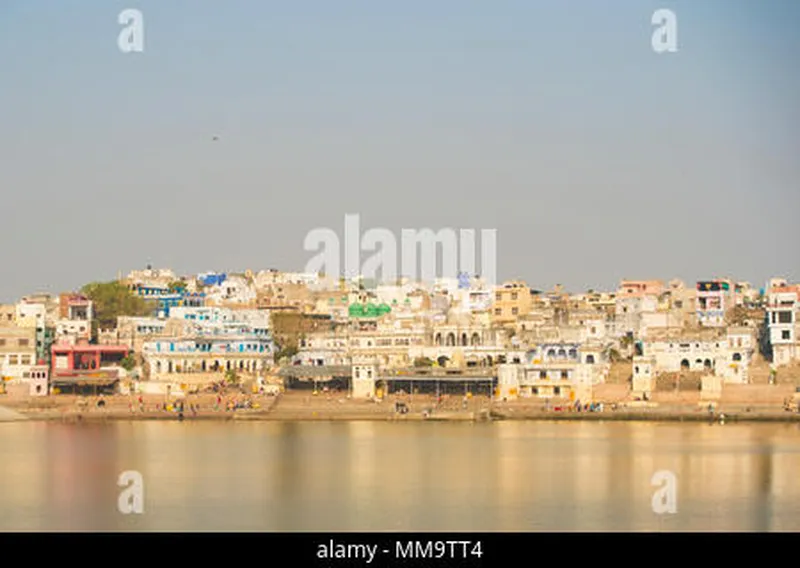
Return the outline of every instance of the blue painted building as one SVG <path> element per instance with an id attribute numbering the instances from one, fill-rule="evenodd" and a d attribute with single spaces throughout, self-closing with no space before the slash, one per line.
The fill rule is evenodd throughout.
<path id="1" fill-rule="evenodd" d="M 156 313 L 157 317 L 162 317 L 166 318 L 170 317 L 170 308 L 179 307 L 183 304 L 183 295 L 178 293 L 173 294 L 165 295 L 155 298 L 156 304 Z"/>
<path id="2" fill-rule="evenodd" d="M 223 273 L 219 274 L 215 273 L 208 273 L 199 275 L 198 279 L 199 279 L 203 286 L 213 286 L 220 285 L 227 280 L 227 274 Z"/>
<path id="3" fill-rule="evenodd" d="M 154 316 L 164 318 L 170 317 L 170 312 L 172 308 L 185 306 L 190 307 L 201 307 L 205 305 L 206 294 L 202 293 L 192 293 L 187 291 L 183 288 L 177 288 L 171 291 L 169 287 L 158 286 L 138 285 L 133 288 L 133 292 L 144 299 L 155 302 Z"/>

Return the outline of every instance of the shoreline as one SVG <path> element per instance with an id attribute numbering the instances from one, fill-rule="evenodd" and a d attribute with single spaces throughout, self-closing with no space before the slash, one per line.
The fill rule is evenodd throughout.
<path id="1" fill-rule="evenodd" d="M 711 415 L 704 412 L 671 410 L 651 411 L 629 411 L 621 410 L 597 412 L 544 412 L 538 411 L 506 412 L 494 410 L 486 412 L 451 412 L 427 415 L 419 412 L 402 415 L 340 411 L 332 412 L 321 409 L 307 412 L 277 413 L 269 412 L 223 411 L 211 413 L 184 414 L 183 418 L 173 412 L 151 413 L 107 412 L 102 411 L 40 412 L 20 412 L 20 417 L 2 420 L 6 422 L 51 422 L 74 423 L 166 421 L 177 422 L 340 422 L 368 421 L 379 422 L 506 422 L 577 421 L 610 422 L 688 422 L 711 423 L 800 423 L 800 414 L 787 412 L 742 412 L 730 413 L 722 412 Z"/>
<path id="2" fill-rule="evenodd" d="M 351 399 L 339 393 L 316 397 L 298 391 L 277 396 L 251 396 L 236 394 L 232 396 L 201 395 L 185 398 L 183 417 L 173 409 L 164 408 L 164 397 L 143 397 L 142 403 L 129 396 L 104 397 L 105 407 L 97 407 L 100 398 L 84 399 L 61 397 L 0 399 L 0 422 L 52 422 L 75 423 L 160 421 L 189 422 L 195 421 L 240 422 L 349 422 L 358 421 L 413 422 L 588 421 L 739 423 L 747 422 L 800 423 L 800 413 L 786 410 L 779 405 L 764 402 L 717 404 L 713 414 L 709 414 L 706 405 L 686 403 L 663 403 L 656 406 L 643 407 L 636 403 L 620 401 L 617 408 L 607 407 L 600 411 L 578 411 L 567 408 L 556 410 L 536 403 L 492 401 L 485 397 L 472 399 L 464 406 L 459 396 L 438 405 L 433 397 L 398 397 L 377 402 Z M 227 409 L 226 404 L 237 402 L 252 402 L 253 408 Z M 395 413 L 395 401 L 407 404 L 407 413 Z"/>

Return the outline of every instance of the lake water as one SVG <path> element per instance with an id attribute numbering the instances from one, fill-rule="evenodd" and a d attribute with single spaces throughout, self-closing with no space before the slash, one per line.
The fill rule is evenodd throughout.
<path id="1" fill-rule="evenodd" d="M 800 426 L 785 424 L 744 424 L 580 422 L 416 423 L 361 422 L 235 423 L 155 421 L 80 425 L 28 422 L 0 423 L 0 530 L 141 531 L 469 531 L 800 531 Z M 119 476 L 124 471 L 138 471 L 143 479 L 144 511 L 125 515 L 118 510 Z M 675 513 L 655 514 L 653 475 L 661 469 L 675 474 Z"/>

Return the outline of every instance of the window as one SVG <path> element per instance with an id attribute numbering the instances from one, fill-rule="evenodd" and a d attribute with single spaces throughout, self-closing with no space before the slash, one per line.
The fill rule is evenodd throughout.
<path id="1" fill-rule="evenodd" d="M 499 302 L 500 301 L 502 300 L 502 294 L 498 292 L 495 296 L 495 300 Z"/>
<path id="2" fill-rule="evenodd" d="M 18 357 L 17 355 L 9 355 L 8 359 L 9 363 L 7 364 L 12 365 L 17 365 L 19 364 Z"/>
<path id="3" fill-rule="evenodd" d="M 515 307 L 510 311 L 512 311 L 512 315 L 518 315 L 519 311 L 520 310 L 516 307 Z"/>
<path id="4" fill-rule="evenodd" d="M 0 339 L 0 346 L 5 346 L 6 342 L 6 339 Z"/>
<path id="5" fill-rule="evenodd" d="M 543 370 L 544 371 L 540 371 L 539 378 L 543 380 L 547 379 L 547 372 Z"/>
<path id="6" fill-rule="evenodd" d="M 513 292 L 512 294 L 511 292 L 511 300 L 514 301 L 518 299 L 518 294 L 517 292 Z"/>
<path id="7" fill-rule="evenodd" d="M 29 355 L 21 355 L 20 360 L 20 364 L 23 365 L 30 365 L 31 363 L 31 356 Z"/>
<path id="8" fill-rule="evenodd" d="M 782 341 L 783 340 L 790 340 L 791 338 L 791 334 L 790 330 L 783 330 L 781 334 Z"/>
<path id="9" fill-rule="evenodd" d="M 27 339 L 20 339 L 18 340 L 18 344 L 20 347 L 24 347 L 28 346 L 29 342 L 29 340 Z"/>
<path id="10" fill-rule="evenodd" d="M 495 311 L 495 315 L 500 316 L 502 313 L 502 309 L 500 308 L 496 308 Z"/>
<path id="11" fill-rule="evenodd" d="M 778 314 L 778 323 L 784 324 L 788 324 L 792 323 L 792 311 L 779 311 Z"/>

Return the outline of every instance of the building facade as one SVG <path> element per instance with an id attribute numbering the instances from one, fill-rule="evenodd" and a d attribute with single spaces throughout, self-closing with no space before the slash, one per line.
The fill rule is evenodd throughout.
<path id="1" fill-rule="evenodd" d="M 784 285 L 771 288 L 767 295 L 767 328 L 773 363 L 777 366 L 784 366 L 800 360 L 800 342 L 798 338 L 798 328 L 800 328 L 800 286 L 792 286 Z"/>

